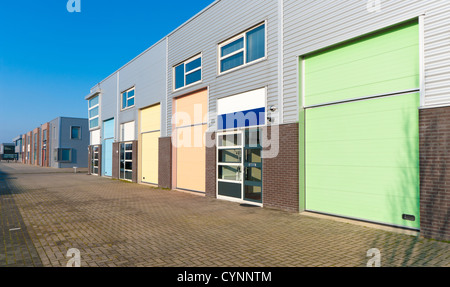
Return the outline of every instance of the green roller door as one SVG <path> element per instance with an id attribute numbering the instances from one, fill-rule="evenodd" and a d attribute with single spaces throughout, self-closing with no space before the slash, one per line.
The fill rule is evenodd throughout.
<path id="1" fill-rule="evenodd" d="M 419 228 L 419 159 L 418 116 L 419 94 L 398 96 L 361 101 L 306 110 L 306 208 L 310 210 L 391 224 Z M 401 219 L 403 214 L 413 215 L 417 218 L 414 222 Z"/>
<path id="2" fill-rule="evenodd" d="M 308 210 L 377 222 L 419 229 L 419 139 L 418 108 L 420 104 L 419 83 L 419 64 L 418 27 L 417 23 L 410 23 L 344 44 L 327 51 L 305 58 L 305 106 L 311 105 L 305 110 L 305 205 Z M 382 94 L 387 96 L 361 100 L 352 100 Z M 401 94 L 396 94 L 402 91 L 411 91 Z"/>
<path id="3" fill-rule="evenodd" d="M 305 57 L 305 106 L 311 106 L 370 96 L 414 89 L 419 87 L 419 30 L 417 22 L 412 22 L 357 40 L 339 46 L 333 49 Z"/>

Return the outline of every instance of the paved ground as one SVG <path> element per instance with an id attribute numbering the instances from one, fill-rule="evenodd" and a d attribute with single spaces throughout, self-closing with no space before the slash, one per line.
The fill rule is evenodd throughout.
<path id="1" fill-rule="evenodd" d="M 353 224 L 272 210 L 241 206 L 237 204 L 175 191 L 163 190 L 141 185 L 87 175 L 83 173 L 56 172 L 52 169 L 30 167 L 17 163 L 0 163 L 0 213 L 1 219 L 0 266 L 66 266 L 68 259 L 65 254 L 71 247 L 81 250 L 81 266 L 234 266 L 367 266 L 366 251 L 377 247 L 381 252 L 381 266 L 450 266 L 450 244 Z"/>

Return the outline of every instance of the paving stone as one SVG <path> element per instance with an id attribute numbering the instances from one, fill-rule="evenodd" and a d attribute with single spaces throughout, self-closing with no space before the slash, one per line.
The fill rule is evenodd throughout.
<path id="1" fill-rule="evenodd" d="M 50 168 L 41 173 L 41 168 L 14 164 L 0 163 L 0 237 L 0 247 L 4 254 L 0 254 L 0 266 L 18 265 L 25 266 L 66 266 L 69 259 L 65 255 L 70 248 L 79 248 L 82 267 L 121 266 L 240 266 L 244 267 L 261 266 L 366 266 L 368 259 L 366 251 L 374 247 L 380 249 L 382 257 L 382 266 L 450 266 L 449 243 L 435 241 L 358 225 L 282 212 L 276 210 L 244 207 L 237 204 L 175 191 L 171 191 L 81 174 L 54 172 Z M 21 230 L 13 234 L 9 232 L 10 226 L 22 226 Z M 8 180 L 13 173 L 15 180 Z"/>

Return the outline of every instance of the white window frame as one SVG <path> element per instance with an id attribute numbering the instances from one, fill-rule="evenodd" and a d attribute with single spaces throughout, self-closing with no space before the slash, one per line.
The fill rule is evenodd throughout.
<path id="1" fill-rule="evenodd" d="M 202 53 L 200 53 L 174 66 L 173 67 L 173 91 L 178 91 L 197 84 L 202 82 L 203 80 L 203 60 Z M 184 86 L 180 87 L 181 88 L 176 88 L 176 68 L 184 64 Z M 201 76 L 200 80 L 186 85 L 186 81 L 187 75 L 191 74 L 201 69 Z M 200 58 L 201 59 L 201 63 L 200 67 L 194 69 L 188 72 L 186 72 L 186 65 Z"/>
<path id="2" fill-rule="evenodd" d="M 132 108 L 135 107 L 136 103 L 135 99 L 136 93 L 136 91 L 135 86 L 132 87 L 120 93 L 121 97 L 120 98 L 120 105 L 121 111 L 127 110 Z M 134 104 L 131 106 L 126 106 L 124 109 L 123 104 L 123 97 L 124 93 L 127 93 L 127 104 L 130 99 L 134 99 Z M 134 95 L 132 97 L 128 97 L 128 93 L 133 90 L 134 90 Z"/>
<path id="3" fill-rule="evenodd" d="M 222 75 L 242 68 L 259 62 L 267 59 L 267 47 L 268 49 L 267 40 L 267 21 L 265 21 L 252 27 L 229 39 L 222 42 L 217 45 L 217 58 L 218 62 L 217 67 L 217 74 Z M 254 60 L 250 62 L 247 62 L 247 39 L 246 34 L 251 31 L 265 24 L 265 38 L 265 42 L 264 44 L 265 48 L 265 52 L 264 56 L 258 59 Z M 243 52 L 244 62 L 243 64 L 228 70 L 221 72 L 221 66 L 222 60 L 226 59 L 235 55 L 242 52 Z M 243 48 L 226 55 L 222 57 L 221 54 L 221 49 L 225 46 L 241 38 L 243 38 L 244 43 Z"/>
<path id="4" fill-rule="evenodd" d="M 93 130 L 99 128 L 100 126 L 100 99 L 101 101 L 100 95 L 97 95 L 89 99 L 88 100 L 88 115 L 89 121 L 88 119 L 89 130 Z M 98 97 L 98 103 L 95 105 L 91 107 L 89 107 L 89 102 L 96 97 Z M 98 112 L 97 116 L 91 117 L 90 116 L 90 111 L 96 108 L 97 106 L 98 108 Z M 95 119 L 98 118 L 98 125 L 94 127 L 91 127 L 90 123 L 92 119 L 93 120 Z"/>

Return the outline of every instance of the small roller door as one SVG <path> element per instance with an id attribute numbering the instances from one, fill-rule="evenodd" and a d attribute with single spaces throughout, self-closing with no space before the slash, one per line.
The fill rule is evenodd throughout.
<path id="1" fill-rule="evenodd" d="M 141 152 L 139 153 L 141 158 L 141 181 L 147 183 L 158 184 L 158 165 L 160 129 L 160 105 L 156 105 L 140 111 L 140 124 L 141 146 Z"/>
<path id="2" fill-rule="evenodd" d="M 115 128 L 114 119 L 109 119 L 111 120 L 104 121 L 103 124 L 103 153 L 102 157 L 103 161 L 102 169 L 103 171 L 103 175 L 111 177 L 112 175 L 112 162 L 113 154 L 114 130 Z"/>

